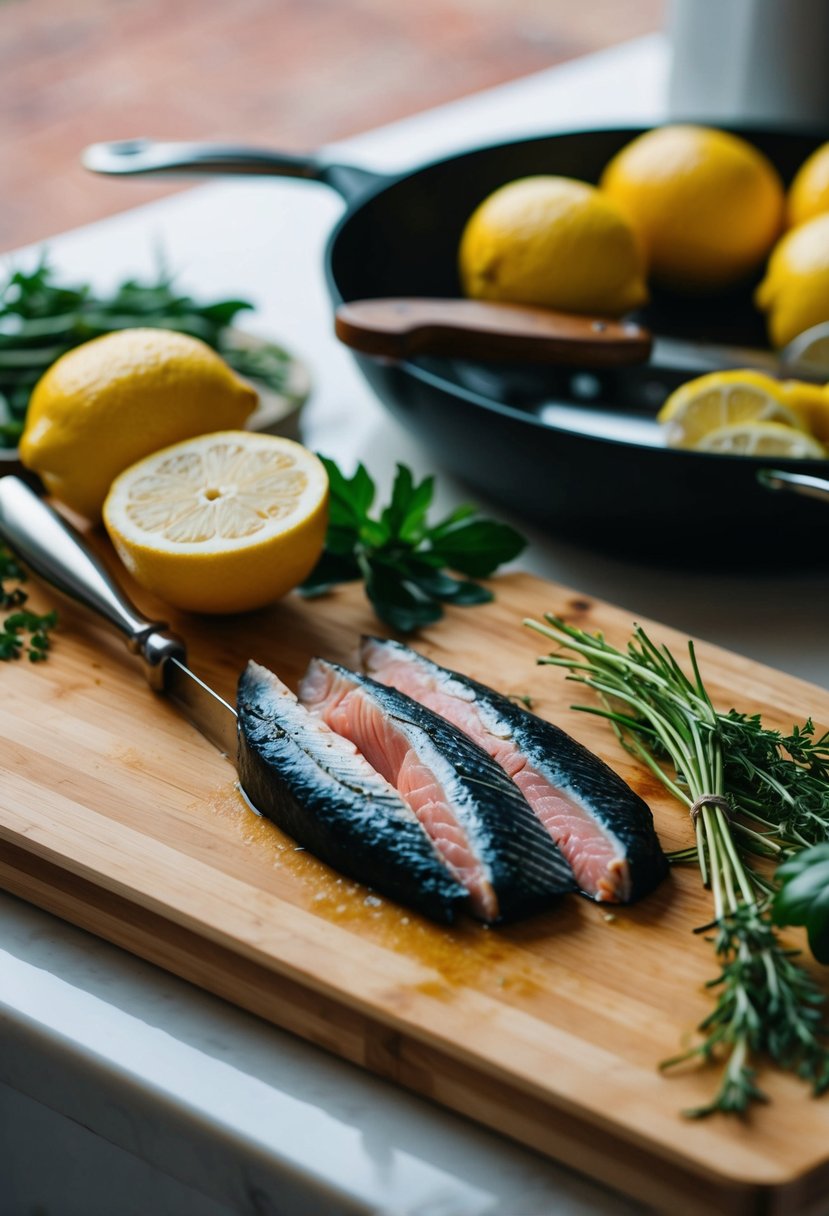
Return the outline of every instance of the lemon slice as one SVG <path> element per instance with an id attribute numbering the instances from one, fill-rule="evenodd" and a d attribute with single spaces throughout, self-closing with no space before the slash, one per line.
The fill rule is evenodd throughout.
<path id="1" fill-rule="evenodd" d="M 829 387 L 795 380 L 781 382 L 779 386 L 784 402 L 799 418 L 803 429 L 807 430 L 816 438 L 825 444 L 829 441 Z"/>
<path id="2" fill-rule="evenodd" d="M 775 421 L 753 421 L 722 427 L 707 434 L 695 446 L 695 451 L 766 457 L 821 458 L 826 457 L 826 449 L 812 436 L 802 431 Z"/>
<path id="3" fill-rule="evenodd" d="M 804 429 L 799 415 L 785 403 L 785 397 L 777 381 L 761 373 L 747 370 L 709 373 L 686 383 L 670 395 L 657 416 L 657 420 L 665 426 L 665 442 L 672 447 L 697 448 L 704 437 L 716 430 L 726 427 L 757 422 L 774 422 L 796 429 Z"/>
<path id="4" fill-rule="evenodd" d="M 826 322 L 822 322 L 804 331 L 791 340 L 786 347 L 786 354 L 790 360 L 810 364 L 816 369 L 825 369 L 829 375 L 829 327 Z"/>
<path id="5" fill-rule="evenodd" d="M 140 584 L 174 606 L 197 612 L 220 613 L 248 611 L 270 603 L 301 583 L 316 563 L 324 543 L 327 521 L 328 480 L 322 462 L 298 443 L 276 436 L 237 431 L 226 431 L 200 436 L 161 450 L 131 466 L 115 479 L 104 505 L 104 524 L 122 561 Z"/>

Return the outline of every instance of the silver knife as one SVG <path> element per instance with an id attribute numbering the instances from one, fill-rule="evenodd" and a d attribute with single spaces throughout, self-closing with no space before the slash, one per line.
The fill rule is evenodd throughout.
<path id="1" fill-rule="evenodd" d="M 685 371 L 697 374 L 709 371 L 749 368 L 782 379 L 798 379 L 823 385 L 829 380 L 829 367 L 805 358 L 803 352 L 808 351 L 803 334 L 777 352 L 756 348 L 704 343 L 678 338 L 658 337 L 654 339 L 650 360 L 651 367 Z M 829 332 L 829 326 L 814 327 L 824 329 Z"/>
<path id="2" fill-rule="evenodd" d="M 237 752 L 237 721 L 235 709 L 188 668 L 185 643 L 169 630 L 165 622 L 146 619 L 120 590 L 101 562 L 92 554 L 79 534 L 18 477 L 0 477 L 0 537 L 38 577 L 104 619 L 122 634 L 129 650 L 141 659 L 148 682 L 154 690 L 165 695 L 202 734 L 235 764 Z"/>

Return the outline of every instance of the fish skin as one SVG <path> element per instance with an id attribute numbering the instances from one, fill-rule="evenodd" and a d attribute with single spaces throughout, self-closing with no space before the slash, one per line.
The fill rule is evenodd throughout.
<path id="1" fill-rule="evenodd" d="M 527 764 L 579 804 L 623 863 L 608 878 L 619 886 L 615 892 L 608 888 L 580 889 L 588 898 L 629 903 L 649 894 L 668 873 L 668 864 L 655 831 L 652 814 L 646 803 L 604 762 L 560 728 L 515 704 L 508 698 L 485 685 L 438 665 L 400 642 L 368 637 L 362 639 L 361 657 L 364 668 L 383 680 L 382 666 L 399 660 L 413 665 L 421 678 L 434 680 L 446 690 L 448 681 L 453 701 L 442 703 L 453 719 L 463 717 L 473 703 L 497 741 L 510 740 L 527 759 Z M 578 877 L 581 868 L 565 841 L 561 843 Z M 431 703 L 425 690 L 418 694 Z M 407 677 L 406 682 L 411 691 L 413 687 Z"/>
<path id="2" fill-rule="evenodd" d="M 364 696 L 395 729 L 418 758 L 435 771 L 450 804 L 483 866 L 497 901 L 497 907 L 485 913 L 470 900 L 472 914 L 491 923 L 526 915 L 549 906 L 557 895 L 576 889 L 570 868 L 516 786 L 486 752 L 453 725 L 396 690 L 326 660 L 313 659 L 299 689 L 300 703 L 324 713 L 326 686 L 333 684 Z M 354 743 L 363 752 L 368 742 L 352 735 Z"/>
<path id="3" fill-rule="evenodd" d="M 395 789 L 370 767 L 356 749 L 307 712 L 282 682 L 266 668 L 249 662 L 239 679 L 237 704 L 239 725 L 238 771 L 242 788 L 254 806 L 317 857 L 344 874 L 443 923 L 451 923 L 466 901 L 467 893 L 448 870 L 411 810 Z"/>

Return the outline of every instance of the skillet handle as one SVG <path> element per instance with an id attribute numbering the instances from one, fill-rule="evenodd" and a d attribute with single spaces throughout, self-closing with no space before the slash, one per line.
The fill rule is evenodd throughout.
<path id="1" fill-rule="evenodd" d="M 430 354 L 486 360 L 499 359 L 548 364 L 587 366 L 618 366 L 646 362 L 653 344 L 649 332 L 633 322 L 562 313 L 540 308 L 462 299 L 365 299 L 346 303 L 336 309 L 335 332 L 343 343 L 362 353 L 395 361 L 416 355 Z"/>
<path id="2" fill-rule="evenodd" d="M 829 480 L 808 475 L 781 470 L 764 469 L 757 472 L 757 479 L 764 488 L 774 491 L 781 491 L 829 502 Z"/>
<path id="3" fill-rule="evenodd" d="M 147 137 L 92 144 L 80 156 L 84 167 L 99 174 L 116 175 L 179 174 L 211 175 L 227 173 L 246 175 L 275 175 L 314 178 L 319 176 L 320 166 L 314 157 L 283 153 L 258 148 L 210 143 L 156 141 Z"/>
<path id="4" fill-rule="evenodd" d="M 356 166 L 333 164 L 320 155 L 287 153 L 264 148 L 198 142 L 174 142 L 136 138 L 95 144 L 86 147 L 81 157 L 83 166 L 94 173 L 117 176 L 160 175 L 227 175 L 291 177 L 322 182 L 334 187 L 348 202 L 386 180 L 384 176 Z"/>

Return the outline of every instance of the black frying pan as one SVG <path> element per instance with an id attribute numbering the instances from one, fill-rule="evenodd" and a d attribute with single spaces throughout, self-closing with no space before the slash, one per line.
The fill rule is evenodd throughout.
<path id="1" fill-rule="evenodd" d="M 586 411 L 602 405 L 648 420 L 665 393 L 694 373 L 685 368 L 622 367 L 586 377 L 575 369 L 512 367 L 425 357 L 394 364 L 355 354 L 359 367 L 387 408 L 432 449 L 439 463 L 480 490 L 559 534 L 613 551 L 680 563 L 824 564 L 823 536 L 829 519 L 824 503 L 792 493 L 770 493 L 769 484 L 790 488 L 790 483 L 759 478 L 770 461 L 665 449 L 640 442 L 588 435 L 560 420 L 553 406 L 576 402 Z M 376 297 L 453 297 L 460 294 L 456 265 L 458 241 L 469 214 L 488 193 L 510 180 L 532 174 L 558 174 L 595 182 L 610 157 L 643 129 L 628 128 L 556 134 L 472 150 L 391 178 L 316 158 L 194 144 L 161 144 L 143 140 L 97 145 L 87 150 L 84 163 L 94 171 L 123 174 L 170 172 L 273 174 L 321 181 L 341 193 L 348 207 L 330 237 L 324 261 L 333 303 Z M 656 334 L 717 343 L 766 346 L 763 322 L 751 305 L 751 284 L 731 294 L 704 300 L 657 295 L 638 318 Z M 787 181 L 821 139 L 795 132 L 738 131 L 765 152 Z M 827 460 L 773 461 L 774 467 L 824 478 L 829 472 Z"/>

